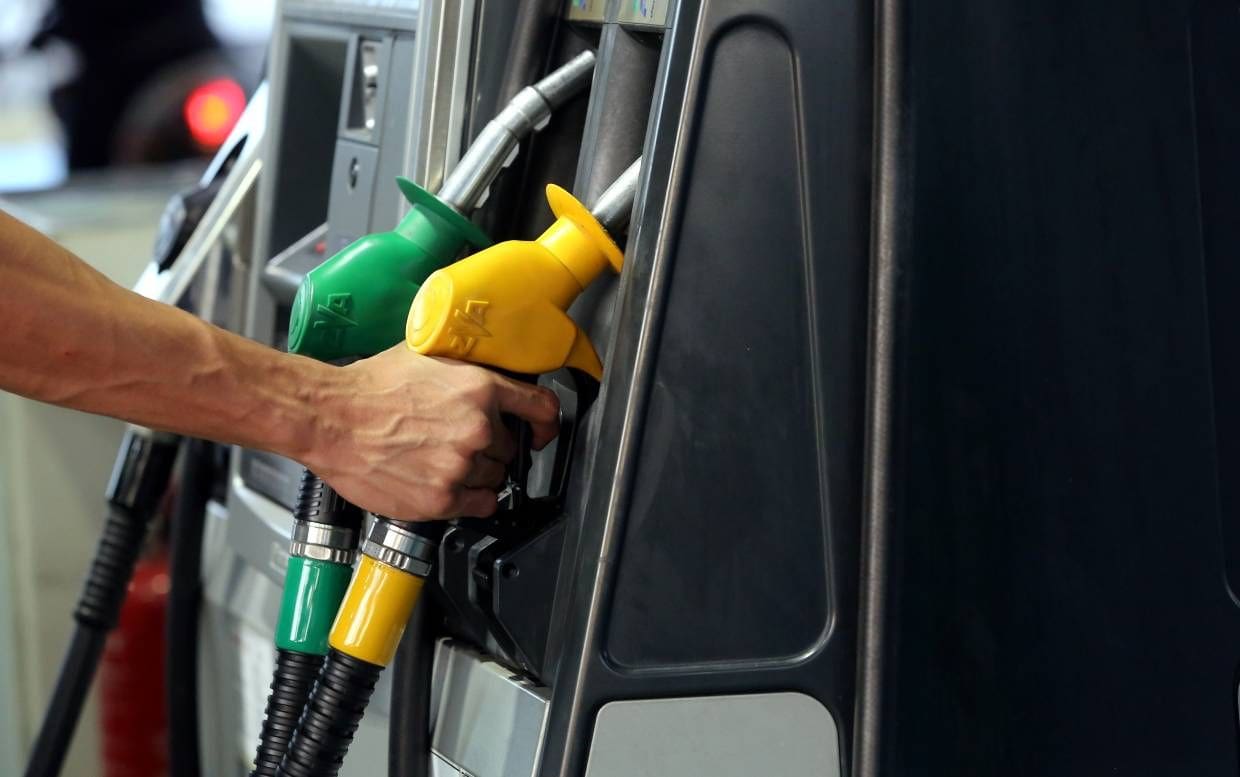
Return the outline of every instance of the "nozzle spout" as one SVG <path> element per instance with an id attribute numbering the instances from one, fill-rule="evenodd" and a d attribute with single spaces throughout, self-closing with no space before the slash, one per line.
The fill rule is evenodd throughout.
<path id="1" fill-rule="evenodd" d="M 635 197 L 641 169 L 641 157 L 637 158 L 602 194 L 591 209 L 591 213 L 610 235 L 615 236 L 624 233 L 628 226 Z"/>
<path id="2" fill-rule="evenodd" d="M 501 171 L 514 159 L 520 142 L 546 125 L 553 111 L 589 84 L 595 61 L 593 52 L 588 51 L 578 55 L 535 84 L 522 89 L 481 132 L 445 180 L 438 194 L 438 198 L 466 216 L 484 203 L 490 186 Z"/>
<path id="3" fill-rule="evenodd" d="M 532 86 L 549 105 L 552 110 L 557 109 L 579 92 L 591 81 L 596 56 L 590 50 L 579 54 Z"/>

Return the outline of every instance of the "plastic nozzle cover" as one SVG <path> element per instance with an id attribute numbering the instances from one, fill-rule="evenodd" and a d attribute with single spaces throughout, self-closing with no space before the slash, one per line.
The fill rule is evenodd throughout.
<path id="1" fill-rule="evenodd" d="M 307 274 L 295 297 L 290 316 L 288 351 L 326 361 L 372 355 L 400 342 L 405 313 L 423 281 L 437 269 L 451 263 L 467 245 L 483 247 L 491 242 L 477 226 L 407 179 L 398 179 L 398 185 L 413 207 L 394 230 L 362 237 Z"/>
<path id="2" fill-rule="evenodd" d="M 589 338 L 565 312 L 575 299 L 607 266 L 619 273 L 624 254 L 597 219 L 567 191 L 550 184 L 547 188 L 548 202 L 558 219 L 535 241 L 505 241 L 434 273 L 425 283 L 411 306 L 406 329 L 406 343 L 421 354 L 446 356 L 527 374 L 541 374 L 567 365 L 601 380 L 603 366 Z M 615 202 L 623 197 L 603 195 L 611 210 L 623 211 Z M 636 177 L 631 168 L 621 178 L 625 189 Z"/>
<path id="3" fill-rule="evenodd" d="M 446 179 L 438 194 L 442 200 L 465 215 L 483 204 L 490 186 L 503 168 L 510 164 L 521 141 L 547 124 L 553 111 L 589 84 L 595 63 L 595 55 L 588 51 L 578 55 L 538 82 L 521 90 L 481 132 Z"/>

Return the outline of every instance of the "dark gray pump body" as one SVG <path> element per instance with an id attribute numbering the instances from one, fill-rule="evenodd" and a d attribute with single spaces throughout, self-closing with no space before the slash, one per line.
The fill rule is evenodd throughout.
<path id="1" fill-rule="evenodd" d="M 511 230 L 533 236 L 551 220 L 538 192 L 545 180 L 568 184 L 555 160 L 580 147 L 572 189 L 588 203 L 640 153 L 646 160 L 622 277 L 592 287 L 572 309 L 605 357 L 606 373 L 599 392 L 562 373 L 546 379 L 576 416 L 572 453 L 534 472 L 566 468 L 556 516 L 513 514 L 513 530 L 470 522 L 445 536 L 440 574 L 453 634 L 489 650 L 542 685 L 549 696 L 539 775 L 583 774 L 592 756 L 596 716 L 606 704 L 636 700 L 798 692 L 823 708 L 833 752 L 847 752 L 853 708 L 869 276 L 870 21 L 861 7 L 841 4 L 826 14 L 817 2 L 684 2 L 667 17 L 667 29 L 620 21 L 629 3 L 608 3 L 601 26 L 551 18 L 542 30 L 553 66 L 583 45 L 597 45 L 598 67 L 578 143 L 557 149 L 546 136 L 537 138 L 521 184 L 525 203 L 538 206 Z"/>
<path id="2" fill-rule="evenodd" d="M 796 690 L 814 697 L 830 711 L 847 742 L 855 661 L 855 611 L 868 279 L 869 41 L 856 6 L 842 6 L 823 24 L 821 4 L 800 2 L 682 3 L 664 46 L 644 149 L 645 183 L 607 341 L 607 374 L 568 494 L 566 548 L 553 622 L 564 622 L 541 774 L 577 773 L 585 764 L 593 716 L 606 701 Z"/>

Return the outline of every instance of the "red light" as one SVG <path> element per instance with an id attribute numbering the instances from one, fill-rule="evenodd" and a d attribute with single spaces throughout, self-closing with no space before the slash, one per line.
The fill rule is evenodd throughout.
<path id="1" fill-rule="evenodd" d="M 214 149 L 223 143 L 244 109 L 246 100 L 243 90 L 236 82 L 226 78 L 218 78 L 199 85 L 186 98 L 183 109 L 184 118 L 193 139 L 204 150 Z"/>

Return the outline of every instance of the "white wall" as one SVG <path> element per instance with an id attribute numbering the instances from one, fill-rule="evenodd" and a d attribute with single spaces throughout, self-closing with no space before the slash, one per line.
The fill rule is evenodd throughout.
<path id="1" fill-rule="evenodd" d="M 37 403 L 0 393 L 0 546 L 6 550 L 0 553 L 0 774 L 18 774 L 39 723 L 72 629 L 72 611 L 103 519 L 103 495 L 124 426 L 119 422 Z M 184 171 L 173 182 L 165 178 L 87 181 L 56 192 L 14 198 L 0 206 L 44 229 L 118 283 L 131 286 L 147 263 L 159 214 L 173 187 L 186 184 Z M 93 693 L 62 774 L 86 777 L 100 773 L 97 708 Z"/>

